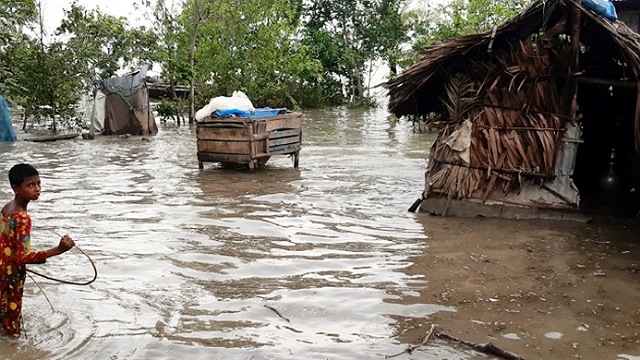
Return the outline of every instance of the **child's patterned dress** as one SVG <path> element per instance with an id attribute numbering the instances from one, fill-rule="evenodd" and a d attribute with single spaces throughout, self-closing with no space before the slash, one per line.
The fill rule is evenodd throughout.
<path id="1" fill-rule="evenodd" d="M 30 252 L 31 219 L 25 211 L 19 211 L 7 216 L 0 214 L 0 320 L 5 330 L 10 334 L 16 337 L 20 337 L 20 327 L 22 300 L 26 270 L 26 264 L 37 263 L 44 263 L 46 259 L 46 252 Z"/>

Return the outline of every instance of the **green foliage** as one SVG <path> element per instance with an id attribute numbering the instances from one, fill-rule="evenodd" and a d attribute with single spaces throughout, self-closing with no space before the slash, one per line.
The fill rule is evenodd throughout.
<path id="1" fill-rule="evenodd" d="M 38 8 L 33 1 L 19 0 L 8 2 L 0 1 L 0 41 L 5 38 L 3 34 L 10 34 L 14 40 L 2 44 L 0 55 L 0 81 L 3 92 L 15 103 L 23 107 L 25 119 L 23 128 L 28 128 L 27 120 L 33 121 L 31 125 L 45 122 L 51 125 L 51 130 L 56 131 L 62 126 L 72 130 L 85 125 L 76 112 L 81 95 L 94 86 L 98 80 L 112 76 L 124 65 L 150 58 L 148 49 L 156 45 L 152 35 L 143 28 L 128 30 L 126 19 L 106 15 L 96 10 L 88 11 L 75 3 L 66 12 L 66 17 L 57 29 L 57 34 L 65 40 L 45 41 L 43 30 L 44 16 L 37 17 Z M 33 38 L 18 30 L 19 26 L 28 26 L 37 37 Z"/>
<path id="2" fill-rule="evenodd" d="M 169 100 L 163 99 L 158 104 L 156 109 L 159 116 L 162 117 L 169 117 L 175 115 L 177 109 L 176 105 L 173 101 Z"/>
<path id="3" fill-rule="evenodd" d="M 75 108 L 80 96 L 79 88 L 81 84 L 73 68 L 74 55 L 60 42 L 45 44 L 44 40 L 42 17 L 37 17 L 38 6 L 32 1 L 21 0 L 8 2 L 0 1 L 0 29 L 2 45 L 2 55 L 0 55 L 2 91 L 16 104 L 21 105 L 24 110 L 25 122 L 23 128 L 27 126 L 26 119 L 31 118 L 37 123 L 45 122 L 51 124 L 51 128 L 54 132 L 62 125 L 74 126 L 77 119 Z M 20 31 L 23 26 L 29 27 L 39 36 L 35 39 Z M 13 39 L 7 42 L 5 36 L 9 36 Z M 38 23 L 33 22 L 38 19 Z"/>
<path id="4" fill-rule="evenodd" d="M 162 75 L 163 79 L 173 85 L 187 85 L 190 79 L 190 75 L 188 51 L 188 35 L 184 26 L 179 20 L 180 14 L 176 9 L 167 7 L 165 0 L 157 0 L 153 10 L 153 16 L 151 19 L 153 30 L 153 37 L 150 39 L 148 49 L 151 61 L 160 63 L 162 67 Z"/>
<path id="5" fill-rule="evenodd" d="M 154 36 L 142 27 L 132 30 L 128 29 L 126 18 L 107 15 L 97 10 L 87 10 L 74 2 L 69 10 L 65 11 L 66 17 L 57 29 L 57 34 L 65 36 L 67 40 L 64 46 L 71 51 L 72 56 L 70 60 L 77 73 L 83 80 L 86 87 L 90 87 L 98 81 L 115 75 L 122 65 L 130 65 L 135 61 L 144 60 L 155 47 Z"/>
<path id="6" fill-rule="evenodd" d="M 375 107 L 377 106 L 377 102 L 375 98 L 371 97 L 363 97 L 357 101 L 353 101 L 347 105 L 350 108 L 370 108 Z"/>
<path id="7" fill-rule="evenodd" d="M 98 10 L 88 10 L 76 3 L 71 5 L 56 32 L 58 39 L 46 43 L 41 32 L 37 38 L 27 34 L 38 33 L 38 7 L 35 0 L 0 0 L 0 91 L 25 108 L 25 112 L 37 119 L 55 119 L 72 123 L 78 118 L 75 111 L 80 94 L 94 87 L 98 81 L 144 63 L 161 64 L 163 79 L 172 86 L 194 84 L 198 92 L 196 108 L 203 106 L 212 97 L 231 94 L 235 90 L 245 91 L 256 106 L 299 108 L 346 104 L 350 106 L 367 107 L 377 105 L 364 84 L 367 65 L 382 59 L 394 71 L 396 64 L 406 65 L 414 61 L 425 47 L 459 36 L 488 30 L 513 16 L 527 4 L 528 0 L 456 0 L 421 11 L 406 9 L 407 0 L 314 0 L 259 0 L 251 1 L 229 0 L 186 0 L 175 8 L 167 6 L 166 0 L 139 0 L 150 11 L 151 29 L 130 26 L 127 19 L 104 14 Z M 165 117 L 184 113 L 185 102 L 175 98 L 161 103 L 159 109 Z"/>
<path id="8" fill-rule="evenodd" d="M 62 43 L 57 42 L 46 46 L 39 42 L 33 40 L 22 44 L 16 44 L 9 46 L 6 51 L 8 61 L 7 65 L 12 69 L 12 82 L 7 83 L 6 87 L 13 100 L 24 108 L 26 117 L 32 118 L 35 123 L 46 123 L 53 122 L 52 130 L 56 131 L 60 125 L 68 125 L 77 121 L 76 108 L 80 95 L 81 82 L 71 68 L 61 65 L 69 61 L 72 54 Z"/>
<path id="9" fill-rule="evenodd" d="M 373 56 L 373 50 L 366 46 L 365 37 L 368 15 L 373 11 L 371 1 L 348 1 L 318 0 L 307 5 L 306 12 L 307 19 L 304 43 L 309 47 L 314 57 L 320 60 L 325 71 L 324 77 L 337 79 L 345 89 L 344 95 L 347 99 L 358 100 L 364 96 L 363 77 L 366 60 Z"/>
<path id="10" fill-rule="evenodd" d="M 310 55 L 306 47 L 294 41 L 297 36 L 298 13 L 297 8 L 291 8 L 291 0 L 262 0 L 247 2 L 231 0 L 201 3 L 204 8 L 199 10 L 207 15 L 198 28 L 198 41 L 195 55 L 197 66 L 194 70 L 199 96 L 199 105 L 207 102 L 210 97 L 230 94 L 236 90 L 242 90 L 251 98 L 255 106 L 290 107 L 298 105 L 305 106 L 307 101 L 318 96 L 315 88 L 321 81 L 321 64 Z M 194 3 L 186 9 L 181 20 L 187 29 L 193 19 Z"/>
<path id="11" fill-rule="evenodd" d="M 7 49 L 9 47 L 14 47 L 27 41 L 28 37 L 21 31 L 21 27 L 25 26 L 36 19 L 37 13 L 37 9 L 34 0 L 0 0 L 0 93 L 7 95 L 14 89 L 19 86 L 14 76 L 14 71 L 9 64 L 12 62 L 11 56 Z"/>
<path id="12" fill-rule="evenodd" d="M 376 3 L 376 11 L 372 13 L 371 27 L 370 25 L 365 33 L 365 41 L 368 48 L 372 50 L 374 55 L 386 61 L 393 76 L 396 71 L 396 66 L 402 55 L 401 45 L 409 41 L 408 31 L 410 27 L 404 21 L 403 16 L 405 0 L 383 0 Z"/>
<path id="13" fill-rule="evenodd" d="M 529 0 L 453 0 L 446 4 L 441 4 L 425 11 L 413 11 L 406 14 L 406 21 L 410 23 L 416 39 L 413 45 L 413 58 L 409 61 L 416 61 L 417 57 L 426 47 L 446 41 L 456 37 L 488 31 L 493 27 L 501 24 L 518 14 L 532 1 Z"/>
<path id="14" fill-rule="evenodd" d="M 0 47 L 3 47 L 10 43 L 14 40 L 16 35 L 21 35 L 20 27 L 23 26 L 36 19 L 37 13 L 37 8 L 34 0 L 0 0 Z"/>
<path id="15" fill-rule="evenodd" d="M 364 74 L 367 63 L 381 58 L 389 63 L 393 69 L 401 53 L 400 45 L 407 40 L 407 29 L 401 15 L 405 0 L 362 0 L 352 1 L 330 0 L 320 0 L 308 3 L 305 12 L 306 17 L 304 43 L 309 47 L 311 54 L 321 62 L 324 69 L 324 77 L 336 79 L 341 86 L 326 89 L 337 91 L 332 97 L 340 97 L 345 101 L 360 102 L 368 95 L 364 83 Z"/>

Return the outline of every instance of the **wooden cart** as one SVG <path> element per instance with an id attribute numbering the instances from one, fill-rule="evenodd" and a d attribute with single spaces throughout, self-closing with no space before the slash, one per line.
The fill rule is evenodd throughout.
<path id="1" fill-rule="evenodd" d="M 287 113 L 270 116 L 248 118 L 238 117 L 209 117 L 197 123 L 196 131 L 197 143 L 197 155 L 200 169 L 203 169 L 203 162 L 215 162 L 231 164 L 246 164 L 251 169 L 255 169 L 260 165 L 264 165 L 272 155 L 292 155 L 294 167 L 298 168 L 302 134 L 302 113 L 289 112 Z"/>

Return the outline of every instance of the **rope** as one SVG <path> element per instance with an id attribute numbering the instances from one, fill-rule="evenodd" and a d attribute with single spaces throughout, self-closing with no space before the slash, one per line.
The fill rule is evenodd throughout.
<path id="1" fill-rule="evenodd" d="M 44 291 L 31 275 L 32 274 L 27 274 L 29 277 L 38 288 L 43 295 L 53 311 L 55 311 L 51 302 L 48 297 Z M 21 327 L 24 327 L 24 324 L 22 324 L 23 326 Z"/>
<path id="2" fill-rule="evenodd" d="M 94 275 L 92 279 L 88 281 L 84 282 L 78 282 L 54 278 L 37 272 L 27 268 L 27 272 L 37 275 L 46 279 L 54 281 L 65 284 L 76 285 L 82 285 L 80 286 L 88 285 L 94 282 L 97 278 L 97 269 L 95 264 L 91 257 L 80 248 L 77 245 L 73 246 L 89 259 L 94 271 Z M 52 232 L 56 235 L 62 237 L 58 233 Z"/>
<path id="3" fill-rule="evenodd" d="M 76 285 L 88 285 L 94 282 L 97 278 L 97 269 L 92 259 L 81 249 L 76 245 L 75 247 L 84 255 L 88 258 L 92 266 L 94 271 L 94 275 L 92 279 L 88 281 L 84 282 L 77 282 L 66 280 L 59 279 L 48 276 L 37 272 L 27 268 L 27 272 L 31 273 L 50 280 L 65 284 Z"/>

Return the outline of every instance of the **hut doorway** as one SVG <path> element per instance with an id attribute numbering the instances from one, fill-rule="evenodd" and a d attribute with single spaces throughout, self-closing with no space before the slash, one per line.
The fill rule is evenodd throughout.
<path id="1" fill-rule="evenodd" d="M 583 143 L 579 145 L 573 179 L 580 192 L 581 208 L 586 213 L 615 216 L 631 217 L 637 215 L 640 209 L 638 198 L 640 173 L 640 160 L 635 144 L 635 118 L 637 91 L 635 83 L 611 83 L 584 80 L 578 87 L 578 103 L 581 116 L 582 136 Z"/>

